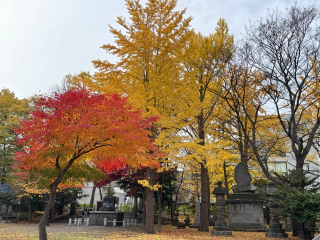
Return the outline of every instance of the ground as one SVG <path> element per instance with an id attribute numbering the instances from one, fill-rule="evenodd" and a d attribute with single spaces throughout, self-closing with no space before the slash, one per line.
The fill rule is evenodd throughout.
<path id="1" fill-rule="evenodd" d="M 170 225 L 162 226 L 162 232 L 157 232 L 156 234 L 150 235 L 144 233 L 142 226 L 124 228 L 120 227 L 87 226 L 70 226 L 66 223 L 50 223 L 50 226 L 47 227 L 48 239 L 53 240 L 79 240 L 77 239 L 86 240 L 99 239 L 118 240 L 122 239 L 135 240 L 177 240 L 221 240 L 225 239 L 230 240 L 236 239 L 243 240 L 266 240 L 265 233 L 257 233 L 233 232 L 233 237 L 215 237 L 211 236 L 211 233 L 205 232 L 198 232 L 197 229 L 176 229 L 178 228 Z M 0 223 L 0 240 L 25 240 L 38 239 L 38 229 L 37 224 L 31 223 Z M 297 240 L 300 238 L 289 236 L 290 240 Z M 267 238 L 269 239 L 278 240 L 273 238 Z"/>

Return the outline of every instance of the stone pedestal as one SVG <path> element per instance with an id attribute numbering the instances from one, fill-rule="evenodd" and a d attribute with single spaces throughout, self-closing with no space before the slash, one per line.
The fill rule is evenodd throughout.
<path id="1" fill-rule="evenodd" d="M 108 221 L 113 221 L 115 218 L 117 222 L 116 225 L 117 226 L 123 226 L 124 212 L 103 211 L 102 211 L 90 211 L 89 214 L 89 222 L 90 226 L 104 226 L 104 218 L 107 218 L 108 220 L 107 226 L 113 226 L 113 223 Z"/>
<path id="2" fill-rule="evenodd" d="M 263 202 L 260 197 L 260 196 L 252 192 L 240 192 L 227 195 L 228 215 L 229 226 L 232 231 L 243 231 L 262 232 L 266 232 L 266 227 L 264 224 L 263 206 Z"/>

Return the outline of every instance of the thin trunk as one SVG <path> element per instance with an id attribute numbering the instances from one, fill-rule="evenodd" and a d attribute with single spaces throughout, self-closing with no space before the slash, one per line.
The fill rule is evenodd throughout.
<path id="1" fill-rule="evenodd" d="M 99 188 L 100 198 L 101 202 L 103 199 L 101 188 L 100 186 Z"/>
<path id="2" fill-rule="evenodd" d="M 210 197 L 210 193 L 209 189 L 210 189 L 208 172 L 207 168 L 203 165 L 205 164 L 201 164 L 201 196 L 200 215 L 200 224 L 198 229 L 199 231 L 208 232 L 209 230 L 209 223 Z"/>
<path id="3" fill-rule="evenodd" d="M 138 201 L 137 203 L 138 199 L 137 195 L 135 195 L 134 198 L 134 210 L 135 216 L 137 216 L 138 208 Z"/>
<path id="4" fill-rule="evenodd" d="M 46 224 L 47 224 L 50 212 L 50 211 L 54 205 L 56 197 L 57 192 L 57 188 L 59 184 L 62 180 L 66 172 L 69 168 L 71 165 L 71 164 L 65 168 L 62 172 L 60 172 L 56 180 L 50 184 L 50 189 L 49 200 L 44 210 L 44 212 L 41 218 L 38 226 L 39 228 L 39 240 L 47 240 Z"/>
<path id="5" fill-rule="evenodd" d="M 226 165 L 226 161 L 224 161 L 223 165 L 224 177 L 224 181 L 225 183 L 224 184 L 227 191 L 227 193 L 229 193 L 228 180 L 227 169 Z"/>
<path id="6" fill-rule="evenodd" d="M 93 186 L 90 200 L 89 208 L 93 208 L 94 200 L 95 196 L 96 186 Z"/>
<path id="7" fill-rule="evenodd" d="M 141 199 L 139 206 L 140 204 L 140 212 L 142 209 L 143 223 L 144 227 L 146 224 L 146 209 L 145 205 L 146 197 L 146 187 L 142 187 L 140 184 L 140 187 L 142 195 L 142 201 Z"/>
<path id="8" fill-rule="evenodd" d="M 172 185 L 171 176 L 169 173 L 169 194 L 171 203 L 170 206 L 170 213 L 171 221 L 173 221 L 173 210 L 174 212 L 173 205 L 173 196 Z"/>
<path id="9" fill-rule="evenodd" d="M 146 213 L 146 217 L 145 232 L 148 234 L 155 234 L 154 225 L 154 207 L 153 194 L 153 190 L 147 187 L 146 188 L 146 198 L 145 203 Z M 147 170 L 147 179 L 149 183 L 149 184 L 152 188 L 154 184 L 154 170 L 148 167 Z"/>
<path id="10" fill-rule="evenodd" d="M 161 184 L 161 188 L 159 188 L 157 192 L 158 196 L 158 224 L 157 226 L 158 232 L 161 232 L 161 228 L 162 220 L 161 216 L 162 212 L 162 203 L 161 205 L 162 197 L 164 181 L 164 178 L 165 174 L 163 171 L 162 175 Z"/>
<path id="11" fill-rule="evenodd" d="M 28 199 L 27 203 L 28 201 L 28 215 L 29 223 L 31 223 L 32 219 L 32 212 L 31 205 L 31 201 L 30 197 L 26 198 Z"/>
<path id="12" fill-rule="evenodd" d="M 61 181 L 54 181 L 50 186 L 50 192 L 49 196 L 50 196 L 49 200 L 45 208 L 39 224 L 39 240 L 47 240 L 47 236 L 46 227 L 50 212 L 50 211 L 54 205 L 55 197 L 56 199 L 56 191 L 57 187 L 60 182 Z"/>
<path id="13" fill-rule="evenodd" d="M 161 232 L 161 214 L 162 210 L 161 201 L 161 197 L 162 193 L 160 193 L 162 188 L 160 190 L 159 188 L 157 192 L 158 198 L 158 221 L 157 228 L 158 232 Z"/>
<path id="14" fill-rule="evenodd" d="M 91 192 L 90 205 L 89 203 L 89 208 L 93 208 L 94 198 L 94 194 L 95 196 L 97 187 L 95 186 L 94 185 Z"/>

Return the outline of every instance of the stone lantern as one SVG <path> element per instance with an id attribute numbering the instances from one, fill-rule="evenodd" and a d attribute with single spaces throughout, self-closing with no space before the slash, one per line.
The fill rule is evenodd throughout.
<path id="1" fill-rule="evenodd" d="M 269 238 L 288 238 L 288 235 L 286 234 L 284 229 L 282 229 L 282 225 L 279 221 L 279 219 L 277 213 L 277 209 L 278 205 L 275 202 L 273 197 L 277 190 L 274 183 L 269 183 L 269 184 L 267 187 L 267 192 L 269 196 L 269 201 L 268 199 L 267 207 L 269 207 L 270 211 L 270 216 L 269 229 L 267 229 L 265 236 Z"/>
<path id="2" fill-rule="evenodd" d="M 217 220 L 215 224 L 214 228 L 212 232 L 212 235 L 217 236 L 232 236 L 232 233 L 225 220 L 225 209 L 226 203 L 225 196 L 227 192 L 226 188 L 222 187 L 222 182 L 220 181 L 217 183 L 219 187 L 215 187 L 214 191 L 212 192 L 216 197 L 216 201 L 215 205 L 217 208 Z"/>

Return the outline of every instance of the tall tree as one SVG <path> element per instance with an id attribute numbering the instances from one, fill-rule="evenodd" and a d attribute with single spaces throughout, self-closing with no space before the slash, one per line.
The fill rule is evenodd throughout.
<path id="1" fill-rule="evenodd" d="M 251 68 L 246 67 L 240 63 L 231 62 L 221 76 L 224 81 L 223 85 L 223 89 L 220 94 L 221 99 L 223 99 L 223 104 L 220 110 L 223 118 L 219 127 L 221 133 L 220 137 L 231 139 L 232 145 L 240 155 L 240 161 L 247 167 L 250 160 L 259 164 L 265 176 L 273 181 L 280 182 L 275 176 L 271 174 L 268 168 L 268 164 L 272 159 L 280 157 L 289 150 L 285 144 L 285 137 L 276 119 L 276 116 L 267 112 L 267 105 L 269 101 L 269 97 L 263 90 L 258 83 L 264 79 L 261 73 L 255 71 Z"/>
<path id="2" fill-rule="evenodd" d="M 14 153 L 18 148 L 15 144 L 17 137 L 12 128 L 18 126 L 19 120 L 27 116 L 29 107 L 28 106 L 28 100 L 24 99 L 20 101 L 15 95 L 15 94 L 8 89 L 2 89 L 0 92 L 0 170 L 0 174 L 2 175 L 0 181 L 2 183 L 6 182 L 6 178 L 10 177 L 10 167 L 13 163 L 13 159 Z"/>
<path id="3" fill-rule="evenodd" d="M 215 33 L 208 36 L 204 36 L 200 34 L 193 33 L 185 49 L 187 56 L 183 59 L 182 64 L 184 68 L 184 72 L 182 72 L 180 81 L 175 88 L 176 91 L 175 108 L 176 113 L 175 122 L 178 126 L 175 126 L 177 137 L 182 139 L 178 149 L 176 143 L 174 147 L 179 150 L 183 147 L 188 156 L 184 158 L 192 163 L 196 162 L 200 166 L 201 182 L 201 193 L 200 222 L 199 231 L 209 231 L 208 225 L 209 221 L 210 195 L 209 173 L 210 167 L 217 162 L 220 145 L 215 140 L 214 132 L 209 129 L 213 129 L 214 116 L 218 114 L 217 109 L 219 98 L 217 93 L 221 90 L 222 81 L 219 80 L 219 75 L 233 55 L 233 36 L 228 34 L 228 27 L 224 19 L 219 19 Z M 168 134 L 172 134 L 170 128 Z"/>
<path id="4" fill-rule="evenodd" d="M 102 48 L 110 54 L 117 56 L 118 61 L 114 63 L 99 60 L 93 61 L 94 65 L 99 71 L 93 78 L 86 78 L 80 79 L 82 83 L 87 84 L 94 89 L 107 92 L 114 91 L 129 96 L 129 101 L 139 108 L 144 110 L 147 116 L 152 116 L 156 115 L 161 116 L 157 124 L 152 126 L 152 141 L 156 139 L 161 129 L 169 122 L 166 116 L 166 112 L 171 112 L 172 103 L 167 100 L 172 94 L 172 89 L 174 82 L 180 80 L 176 77 L 179 69 L 181 68 L 180 59 L 183 54 L 183 49 L 189 37 L 189 24 L 192 18 L 183 18 L 186 10 L 178 11 L 175 10 L 177 0 L 148 0 L 144 8 L 138 0 L 125 0 L 130 18 L 128 20 L 122 17 L 117 17 L 117 22 L 122 29 L 120 31 L 110 25 L 110 31 L 115 37 L 115 45 L 109 44 L 103 45 Z M 150 189 L 146 187 L 146 201 L 147 217 L 145 229 L 147 233 L 155 233 L 153 224 L 154 214 L 153 192 L 152 190 L 154 169 L 147 169 L 147 178 L 149 182 Z"/>
<path id="5" fill-rule="evenodd" d="M 93 165 L 106 161 L 112 161 L 118 157 L 123 157 L 127 160 L 126 164 L 136 167 L 152 164 L 152 159 L 147 153 L 155 150 L 146 130 L 154 119 L 144 120 L 141 115 L 141 111 L 135 110 L 127 103 L 127 99 L 115 94 L 109 95 L 95 94 L 83 89 L 72 89 L 62 93 L 56 93 L 51 96 L 43 96 L 34 102 L 34 108 L 30 113 L 28 118 L 21 121 L 19 126 L 15 131 L 19 136 L 18 144 L 24 146 L 23 150 L 16 152 L 16 159 L 18 163 L 16 167 L 25 171 L 21 176 L 30 179 L 36 179 L 39 184 L 50 189 L 50 197 L 39 225 L 39 239 L 46 240 L 47 236 L 45 227 L 50 211 L 54 204 L 58 186 L 62 184 L 69 186 L 76 182 L 82 181 L 87 177 L 92 177 L 92 172 L 96 173 Z"/>
<path id="6" fill-rule="evenodd" d="M 260 20 L 256 25 L 251 25 L 247 30 L 243 50 L 240 54 L 248 64 L 262 73 L 264 78 L 259 80 L 257 83 L 270 98 L 269 104 L 272 104 L 276 116 L 290 144 L 295 160 L 295 167 L 302 170 L 306 159 L 309 153 L 320 125 L 320 120 L 319 95 L 316 91 L 320 78 L 320 71 L 312 71 L 319 68 L 320 40 L 319 42 L 320 30 L 317 24 L 319 17 L 319 10 L 313 5 L 306 7 L 300 7 L 296 4 L 287 9 L 286 13 L 283 15 L 277 10 L 271 11 L 265 18 Z"/>

